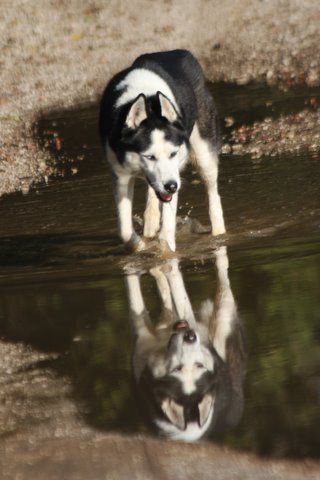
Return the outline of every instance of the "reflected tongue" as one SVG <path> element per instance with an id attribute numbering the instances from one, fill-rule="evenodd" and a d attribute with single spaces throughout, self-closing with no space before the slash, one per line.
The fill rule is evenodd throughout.
<path id="1" fill-rule="evenodd" d="M 189 324 L 188 322 L 184 320 L 181 320 L 174 323 L 173 329 L 176 331 L 185 329 L 189 329 Z"/>
<path id="2" fill-rule="evenodd" d="M 166 193 L 160 193 L 159 191 L 159 197 L 160 197 L 162 201 L 167 202 L 171 201 L 172 197 L 172 194 Z"/>

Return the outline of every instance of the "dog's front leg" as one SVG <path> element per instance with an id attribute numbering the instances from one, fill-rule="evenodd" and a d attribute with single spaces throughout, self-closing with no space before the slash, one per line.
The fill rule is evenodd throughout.
<path id="1" fill-rule="evenodd" d="M 176 246 L 175 236 L 176 232 L 176 215 L 177 209 L 178 195 L 179 194 L 175 193 L 172 198 L 171 202 L 165 203 L 162 204 L 162 223 L 159 238 L 160 243 L 161 247 L 164 252 L 170 250 L 175 252 Z"/>
<path id="2" fill-rule="evenodd" d="M 132 215 L 132 206 L 135 178 L 131 175 L 124 175 L 122 174 L 118 176 L 114 173 L 113 180 L 118 219 L 119 230 L 120 236 L 127 248 L 131 251 L 141 251 L 145 246 L 144 242 L 141 239 L 136 233 L 133 228 Z"/>
<path id="3" fill-rule="evenodd" d="M 144 300 L 142 295 L 140 281 L 140 275 L 137 273 L 130 273 L 125 276 L 125 281 L 126 285 L 130 312 L 130 316 L 132 324 L 133 332 L 136 337 L 143 336 L 147 336 L 151 335 L 150 318 L 147 310 L 145 306 Z"/>
<path id="4" fill-rule="evenodd" d="M 159 201 L 155 193 L 154 189 L 150 186 L 148 186 L 147 201 L 146 207 L 144 215 L 144 229 L 143 233 L 144 237 L 149 238 L 155 237 L 159 229 L 160 223 L 160 210 Z"/>
<path id="5" fill-rule="evenodd" d="M 192 306 L 187 292 L 184 283 L 183 277 L 181 272 L 179 268 L 179 263 L 178 259 L 174 258 L 168 262 L 168 267 L 166 271 L 166 276 L 169 284 L 172 297 L 178 316 L 179 320 L 187 320 L 189 323 L 191 328 L 196 328 L 196 322 Z"/>

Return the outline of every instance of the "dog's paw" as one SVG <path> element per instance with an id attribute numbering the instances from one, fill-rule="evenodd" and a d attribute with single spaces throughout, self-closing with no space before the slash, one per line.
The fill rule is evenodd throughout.
<path id="1" fill-rule="evenodd" d="M 128 242 L 126 242 L 125 246 L 127 251 L 131 253 L 140 252 L 146 249 L 146 242 L 137 235 L 135 233 Z"/>
<path id="2" fill-rule="evenodd" d="M 212 229 L 212 235 L 215 236 L 222 235 L 226 233 L 226 230 L 224 225 L 219 225 L 221 226 L 217 226 L 213 228 Z"/>

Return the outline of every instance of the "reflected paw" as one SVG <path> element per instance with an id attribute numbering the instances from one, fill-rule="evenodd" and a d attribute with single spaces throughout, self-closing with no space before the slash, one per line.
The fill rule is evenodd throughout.
<path id="1" fill-rule="evenodd" d="M 162 238 L 159 239 L 159 243 L 160 249 L 162 254 L 169 254 L 175 252 L 175 243 L 171 242 L 171 245 L 169 245 L 168 241 Z"/>

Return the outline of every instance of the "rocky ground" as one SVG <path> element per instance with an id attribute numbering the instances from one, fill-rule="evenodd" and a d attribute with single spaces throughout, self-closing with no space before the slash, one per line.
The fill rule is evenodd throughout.
<path id="1" fill-rule="evenodd" d="M 267 1 L 249 0 L 227 0 L 223 2 L 202 0 L 195 2 L 165 0 L 161 1 L 135 0 L 130 2 L 111 0 L 107 2 L 100 0 L 83 1 L 47 0 L 40 2 L 33 0 L 3 0 L 0 5 L 0 42 L 1 46 L 0 67 L 1 92 L 0 97 L 0 195 L 17 190 L 27 192 L 31 184 L 49 176 L 53 170 L 48 153 L 42 152 L 33 137 L 32 126 L 35 119 L 43 112 L 53 108 L 66 107 L 98 98 L 108 78 L 143 52 L 181 47 L 191 49 L 199 58 L 209 79 L 244 83 L 255 81 L 290 86 L 300 82 L 313 86 L 320 84 L 320 48 L 318 29 L 320 18 L 319 0 L 271 0 Z M 308 115 L 307 123 L 316 122 L 316 116 Z M 290 119 L 282 119 L 284 125 L 290 125 Z M 257 125 L 255 129 L 263 131 L 264 125 Z M 283 142 L 286 148 L 290 149 L 290 143 Z M 255 140 L 249 135 L 252 146 Z M 315 143 L 319 147 L 319 139 Z"/>
<path id="2" fill-rule="evenodd" d="M 252 125 L 243 125 L 235 129 L 231 133 L 231 142 L 223 145 L 222 149 L 223 153 L 250 154 L 252 158 L 259 158 L 264 155 L 269 155 L 273 156 L 285 153 L 298 153 L 302 151 L 308 151 L 314 159 L 318 159 L 320 147 L 320 132 L 319 128 L 320 120 L 320 110 L 313 112 L 306 110 L 302 110 L 301 112 L 284 116 L 274 120 L 269 117 L 260 122 L 256 122 Z"/>

